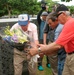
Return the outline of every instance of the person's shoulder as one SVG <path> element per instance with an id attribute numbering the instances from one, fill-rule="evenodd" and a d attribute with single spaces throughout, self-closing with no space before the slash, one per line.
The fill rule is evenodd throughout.
<path id="1" fill-rule="evenodd" d="M 18 27 L 21 26 L 17 23 L 16 23 L 11 27 Z"/>
<path id="2" fill-rule="evenodd" d="M 36 24 L 31 22 L 28 24 L 31 26 L 36 26 Z"/>
<path id="3" fill-rule="evenodd" d="M 58 23 L 60 24 L 57 25 L 62 26 L 63 24 Z"/>
<path id="4" fill-rule="evenodd" d="M 32 30 L 37 29 L 37 26 L 33 23 L 29 23 L 29 24 L 28 28 Z"/>
<path id="5" fill-rule="evenodd" d="M 58 24 L 57 28 L 56 26 L 56 30 L 57 30 L 61 31 L 64 25 L 60 24 Z"/>
<path id="6" fill-rule="evenodd" d="M 74 18 L 71 18 L 68 22 L 70 21 L 72 23 L 73 22 L 74 24 Z"/>
<path id="7" fill-rule="evenodd" d="M 60 27 L 64 27 L 62 26 L 64 25 L 59 23 L 58 26 Z"/>

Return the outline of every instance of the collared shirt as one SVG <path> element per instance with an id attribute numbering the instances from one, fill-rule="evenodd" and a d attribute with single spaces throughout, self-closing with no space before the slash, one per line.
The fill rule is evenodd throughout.
<path id="1" fill-rule="evenodd" d="M 28 28 L 26 32 L 32 39 L 33 37 L 33 42 L 36 43 L 34 42 L 39 40 L 38 39 L 37 26 L 33 23 L 29 23 L 28 26 Z M 12 31 L 14 29 L 20 29 L 24 32 L 21 27 L 17 22 L 16 24 L 14 24 L 10 30 Z M 31 40 L 31 42 L 32 42 L 32 41 Z"/>
<path id="2" fill-rule="evenodd" d="M 57 39 L 63 28 L 63 25 L 62 24 L 58 24 L 57 28 L 56 26 L 55 32 L 54 41 L 57 40 Z"/>
<path id="3" fill-rule="evenodd" d="M 59 23 L 55 29 L 54 41 L 56 41 L 62 30 L 64 25 L 60 24 Z M 66 56 L 66 53 L 64 48 L 60 48 L 62 49 L 58 50 L 58 60 L 60 61 L 64 61 Z"/>
<path id="4" fill-rule="evenodd" d="M 67 53 L 70 53 L 74 51 L 74 18 L 70 18 L 65 24 L 62 31 L 60 35 L 56 41 L 56 43 L 61 45 L 64 46 L 65 49 Z"/>

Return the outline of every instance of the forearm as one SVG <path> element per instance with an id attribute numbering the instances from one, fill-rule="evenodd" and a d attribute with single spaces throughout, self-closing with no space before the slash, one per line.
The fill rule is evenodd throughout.
<path id="1" fill-rule="evenodd" d="M 40 26 L 41 20 L 41 18 L 40 17 L 43 11 L 42 9 L 38 14 L 37 17 L 37 21 Z"/>
<path id="2" fill-rule="evenodd" d="M 53 55 L 58 53 L 58 50 L 51 52 L 48 51 L 43 54 L 45 55 Z"/>
<path id="3" fill-rule="evenodd" d="M 38 47 L 39 41 L 37 39 L 35 42 L 36 47 Z"/>
<path id="4" fill-rule="evenodd" d="M 61 47 L 62 49 L 62 46 L 55 43 L 55 42 L 53 43 L 52 43 L 48 45 L 44 45 L 40 44 L 39 46 L 41 47 L 37 48 L 34 48 L 30 49 L 30 55 L 33 55 L 31 56 L 38 54 L 47 52 L 51 53 L 60 49 Z"/>
<path id="5" fill-rule="evenodd" d="M 43 52 L 48 52 L 48 50 L 51 54 L 51 52 L 59 50 L 62 46 L 59 45 L 54 42 L 55 43 L 52 43 L 48 45 L 46 45 L 42 47 L 40 47 L 42 53 Z"/>
<path id="6" fill-rule="evenodd" d="M 47 35 L 48 34 L 44 33 L 43 38 L 43 40 L 44 38 L 43 43 L 46 44 L 46 41 Z"/>

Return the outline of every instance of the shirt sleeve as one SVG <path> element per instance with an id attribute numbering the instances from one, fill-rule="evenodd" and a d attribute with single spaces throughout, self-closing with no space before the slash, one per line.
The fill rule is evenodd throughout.
<path id="1" fill-rule="evenodd" d="M 34 40 L 38 40 L 38 34 L 37 27 L 36 25 L 33 29 L 33 36 Z"/>
<path id="2" fill-rule="evenodd" d="M 45 24 L 44 29 L 44 33 L 48 33 L 49 32 L 49 28 L 48 24 Z"/>
<path id="3" fill-rule="evenodd" d="M 40 17 L 42 13 L 44 10 L 40 10 L 37 16 L 37 21 L 39 26 L 41 22 L 41 21 Z"/>
<path id="4" fill-rule="evenodd" d="M 73 39 L 74 37 L 74 25 L 72 23 L 68 23 L 64 25 L 63 29 L 58 38 L 55 42 L 58 44 L 59 44 L 63 46 Z"/>
<path id="5" fill-rule="evenodd" d="M 17 24 L 19 23 L 17 23 L 15 24 L 11 27 L 10 31 L 14 31 L 12 30 L 17 29 L 21 27 Z"/>

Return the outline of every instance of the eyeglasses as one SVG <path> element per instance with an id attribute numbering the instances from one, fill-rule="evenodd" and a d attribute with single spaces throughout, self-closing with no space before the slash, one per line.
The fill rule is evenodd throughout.
<path id="1" fill-rule="evenodd" d="M 58 17 L 64 12 L 62 12 L 56 15 L 58 19 Z"/>

